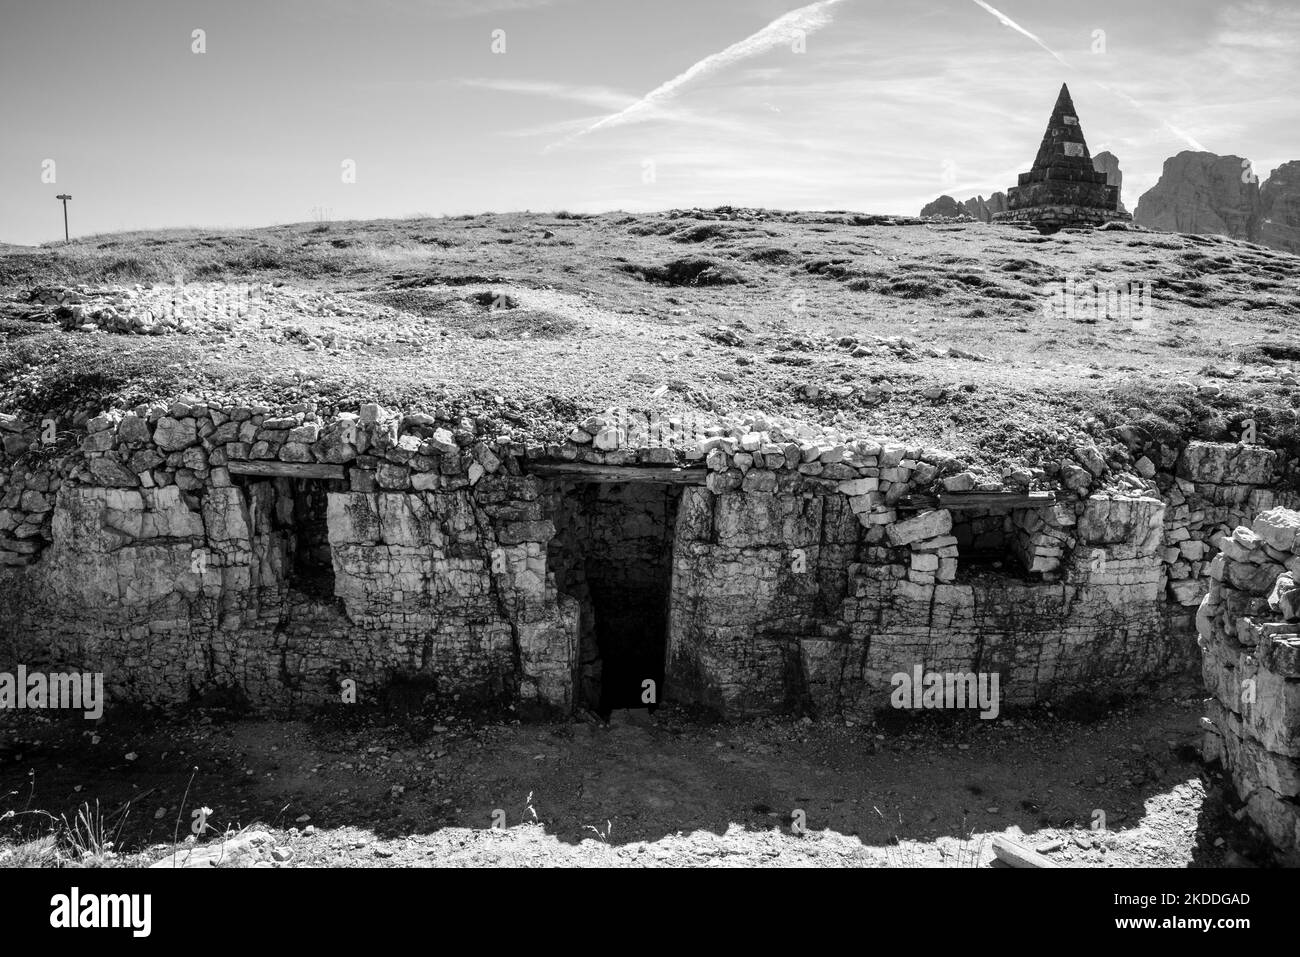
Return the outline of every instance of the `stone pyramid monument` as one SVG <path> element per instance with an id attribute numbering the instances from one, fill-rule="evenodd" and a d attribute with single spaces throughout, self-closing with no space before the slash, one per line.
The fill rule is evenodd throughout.
<path id="1" fill-rule="evenodd" d="M 1132 218 L 1119 210 L 1119 189 L 1108 184 L 1106 172 L 1095 169 L 1067 86 L 1063 83 L 1031 171 L 1019 175 L 1018 185 L 1010 188 L 1007 194 L 1007 210 L 994 218 L 999 222 L 1027 222 L 1046 234 L 1066 226 L 1099 225 L 1109 220 Z"/>

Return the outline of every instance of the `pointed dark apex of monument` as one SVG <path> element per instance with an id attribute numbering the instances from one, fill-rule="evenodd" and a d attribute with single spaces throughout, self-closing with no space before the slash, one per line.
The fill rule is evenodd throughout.
<path id="1" fill-rule="evenodd" d="M 1091 159 L 1077 114 L 1067 86 L 1063 83 L 1034 163 L 1035 170 L 1059 165 L 1088 170 L 1092 169 Z"/>

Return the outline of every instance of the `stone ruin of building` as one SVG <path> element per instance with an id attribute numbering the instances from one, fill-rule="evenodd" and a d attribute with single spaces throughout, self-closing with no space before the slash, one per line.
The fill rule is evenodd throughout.
<path id="1" fill-rule="evenodd" d="M 102 671 L 108 702 L 175 706 L 215 697 L 279 716 L 339 706 L 341 685 L 352 684 L 357 702 L 380 702 L 396 686 L 468 701 L 510 703 L 533 715 L 641 706 L 647 679 L 657 700 L 702 706 L 729 717 L 795 712 L 866 720 L 890 707 L 893 676 L 914 671 L 998 675 L 1003 708 L 1127 694 L 1195 663 L 1198 606 L 1208 680 L 1223 708 L 1214 713 L 1215 746 L 1281 845 L 1299 779 L 1294 624 L 1265 610 L 1275 571 L 1300 565 L 1300 547 L 1265 527 L 1224 535 L 1266 509 L 1299 506 L 1295 464 L 1278 448 L 1195 441 L 1171 445 L 1128 434 L 1128 452 L 1107 458 L 1089 444 L 1047 469 L 1008 468 L 1001 480 L 920 443 L 839 434 L 750 414 L 701 429 L 614 412 L 582 421 L 558 444 L 523 443 L 471 419 L 366 406 L 323 416 L 308 402 L 282 410 L 181 397 L 73 421 L 76 447 L 47 448 L 41 418 L 0 414 L 0 670 Z M 1257 711 L 1241 706 L 1236 676 L 1257 674 Z M 1260 717 L 1277 702 L 1286 729 Z"/>
<path id="2" fill-rule="evenodd" d="M 1063 83 L 1031 170 L 1018 176 L 1018 184 L 1007 191 L 1007 210 L 994 216 L 994 221 L 1028 223 L 1043 232 L 1054 232 L 1064 227 L 1098 225 L 1113 220 L 1131 219 L 1130 215 L 1120 209 L 1118 187 L 1109 185 L 1106 172 L 1095 169 L 1067 86 Z"/>

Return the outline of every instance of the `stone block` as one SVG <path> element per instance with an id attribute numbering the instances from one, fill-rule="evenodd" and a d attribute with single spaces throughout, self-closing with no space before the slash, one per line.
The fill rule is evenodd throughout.
<path id="1" fill-rule="evenodd" d="M 952 530 L 952 515 L 947 509 L 938 509 L 919 513 L 913 517 L 889 526 L 887 532 L 890 542 L 896 547 L 910 544 L 917 541 L 935 538 L 946 535 Z"/>

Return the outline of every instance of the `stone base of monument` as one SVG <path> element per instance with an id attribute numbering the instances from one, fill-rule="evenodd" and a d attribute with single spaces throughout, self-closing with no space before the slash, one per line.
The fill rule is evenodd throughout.
<path id="1" fill-rule="evenodd" d="M 1053 233 L 1065 227 L 1084 226 L 1099 226 L 1107 222 L 1116 221 L 1132 222 L 1132 215 L 1126 212 L 1073 205 L 1044 205 L 1004 211 L 993 216 L 993 223 L 1028 224 L 1045 233 Z"/>

